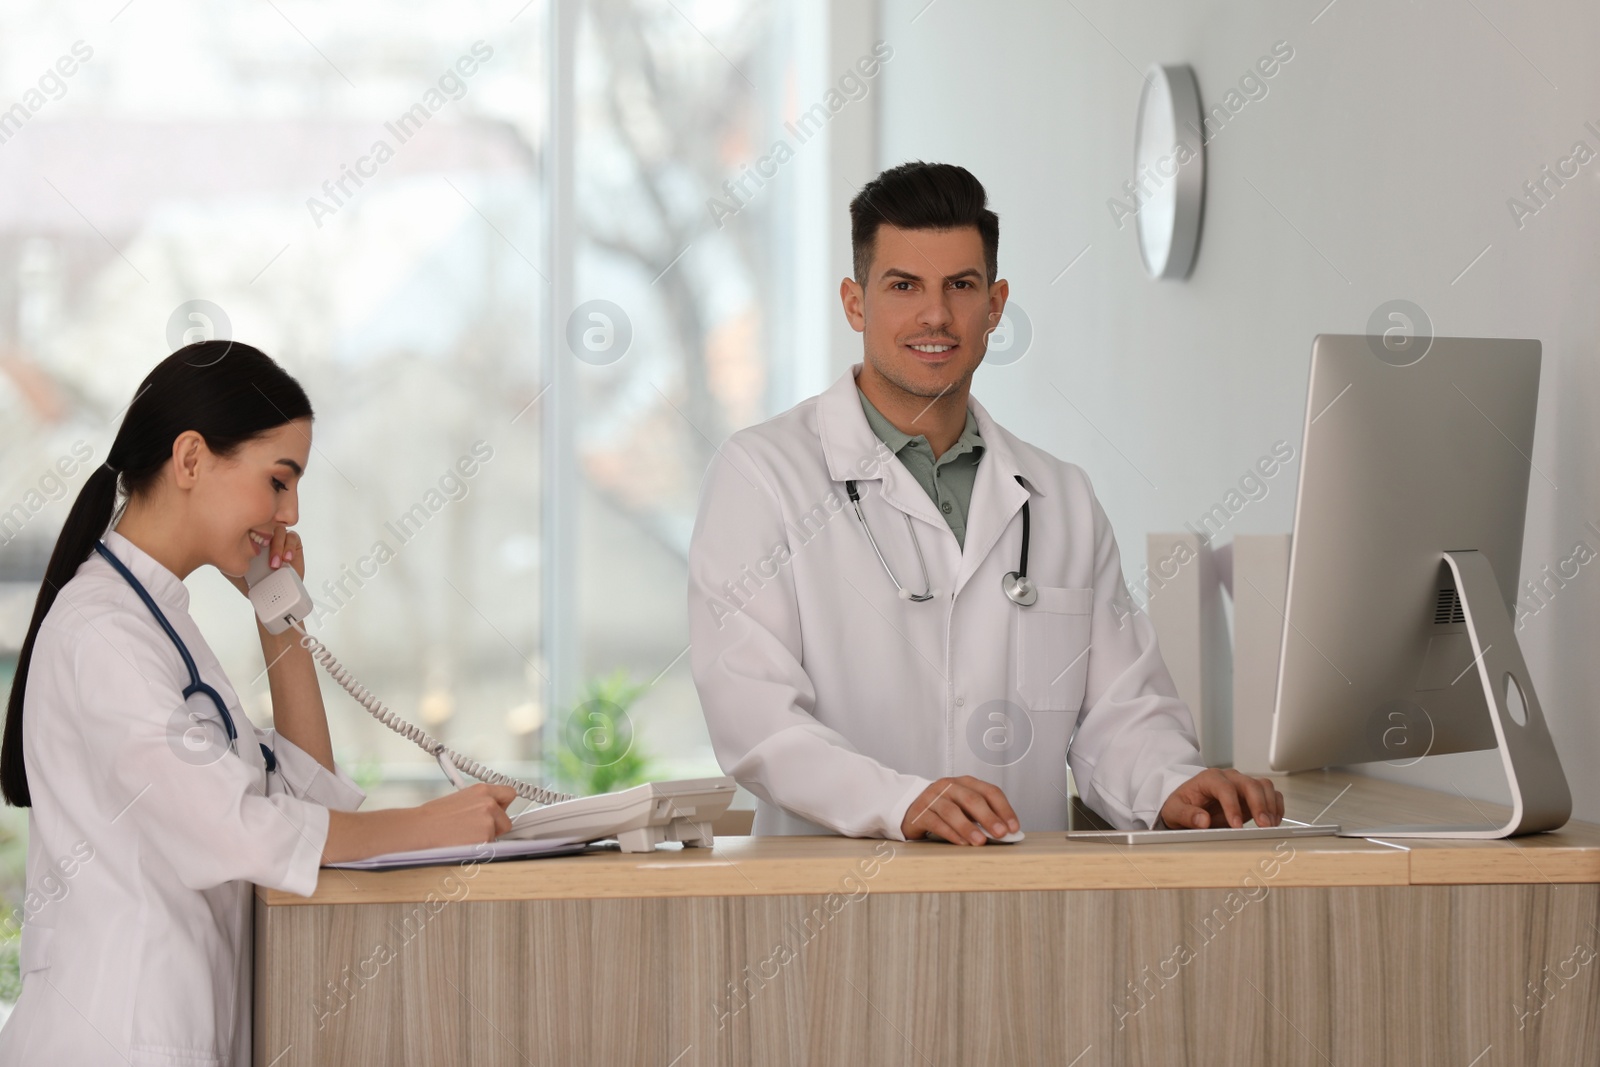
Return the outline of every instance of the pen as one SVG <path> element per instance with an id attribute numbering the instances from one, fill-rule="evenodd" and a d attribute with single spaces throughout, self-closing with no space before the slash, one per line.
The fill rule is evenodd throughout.
<path id="1" fill-rule="evenodd" d="M 456 790 L 460 790 L 467 787 L 466 783 L 453 763 L 442 746 L 437 755 L 437 759 L 442 770 Z"/>

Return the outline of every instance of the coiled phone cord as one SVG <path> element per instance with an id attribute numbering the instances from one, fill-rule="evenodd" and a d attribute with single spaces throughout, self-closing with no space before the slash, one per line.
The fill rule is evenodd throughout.
<path id="1" fill-rule="evenodd" d="M 330 676 L 376 719 L 397 733 L 405 737 L 436 758 L 442 753 L 456 768 L 484 782 L 512 787 L 521 796 L 537 804 L 546 805 L 574 799 L 572 795 L 560 793 L 511 778 L 449 748 L 430 736 L 419 727 L 405 720 L 386 707 L 372 692 L 355 680 L 353 676 L 322 643 L 305 631 L 298 620 L 291 620 L 291 624 L 301 636 L 300 645 L 308 650 Z"/>

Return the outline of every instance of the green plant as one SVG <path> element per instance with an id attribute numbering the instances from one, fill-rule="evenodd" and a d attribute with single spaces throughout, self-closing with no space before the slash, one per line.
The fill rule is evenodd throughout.
<path id="1" fill-rule="evenodd" d="M 579 700 L 561 722 L 554 771 L 562 789 L 584 795 L 595 795 L 622 789 L 649 781 L 650 758 L 641 750 L 629 708 L 649 686 L 633 683 L 624 668 L 585 682 Z"/>
<path id="2" fill-rule="evenodd" d="M 20 961 L 20 904 L 26 892 L 25 866 L 27 849 L 28 814 L 25 808 L 0 807 L 0 917 L 10 921 L 0 922 L 0 1002 L 14 1003 L 21 992 Z"/>
<path id="3" fill-rule="evenodd" d="M 0 944 L 0 1002 L 14 1004 L 20 996 L 21 991 L 20 958 L 20 939 L 11 939 Z"/>
<path id="4" fill-rule="evenodd" d="M 374 787 L 382 785 L 385 779 L 382 762 L 372 756 L 365 756 L 354 761 L 347 771 L 354 782 L 365 792 L 370 793 Z"/>

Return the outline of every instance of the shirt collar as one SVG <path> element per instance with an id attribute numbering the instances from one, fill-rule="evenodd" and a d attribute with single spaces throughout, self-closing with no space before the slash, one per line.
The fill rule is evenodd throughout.
<path id="1" fill-rule="evenodd" d="M 884 475 L 887 445 L 873 433 L 860 400 L 856 378 L 863 364 L 857 363 L 845 371 L 830 387 L 817 397 L 818 428 L 825 464 L 833 481 L 882 479 Z M 969 417 L 975 418 L 976 432 L 985 445 L 985 458 L 979 472 L 986 467 L 1003 483 L 1021 473 L 1030 494 L 1046 496 L 1042 480 L 1033 477 L 1021 468 L 1009 434 L 992 419 L 977 398 L 969 395 Z"/>
<path id="2" fill-rule="evenodd" d="M 877 437 L 897 455 L 906 447 L 919 441 L 931 452 L 931 448 L 925 435 L 912 436 L 901 431 L 876 408 L 860 389 L 857 383 L 857 393 L 867 422 Z M 935 461 L 940 465 L 968 452 L 982 452 L 985 446 L 975 417 L 970 407 L 966 411 L 965 423 L 957 442 Z"/>
<path id="3" fill-rule="evenodd" d="M 160 606 L 187 613 L 190 601 L 188 588 L 176 575 L 124 536 L 114 530 L 104 536 L 103 541 L 112 554 L 136 577 Z M 91 563 L 98 562 L 106 566 L 116 580 L 125 584 L 125 579 L 95 553 L 88 559 Z"/>

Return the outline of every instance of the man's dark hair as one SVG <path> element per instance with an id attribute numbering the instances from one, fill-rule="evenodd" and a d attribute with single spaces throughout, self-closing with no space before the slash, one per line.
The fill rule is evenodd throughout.
<path id="1" fill-rule="evenodd" d="M 975 225 L 983 242 L 988 284 L 996 282 L 999 221 L 996 213 L 988 209 L 986 192 L 976 177 L 959 165 L 910 161 L 881 173 L 860 190 L 850 204 L 854 278 L 863 285 L 872 262 L 878 227 L 886 223 L 902 230 L 944 230 Z"/>

